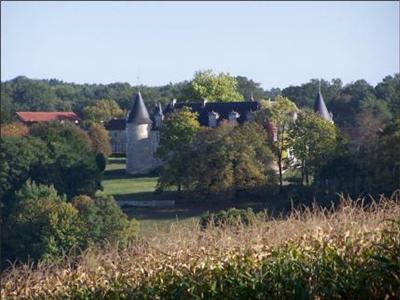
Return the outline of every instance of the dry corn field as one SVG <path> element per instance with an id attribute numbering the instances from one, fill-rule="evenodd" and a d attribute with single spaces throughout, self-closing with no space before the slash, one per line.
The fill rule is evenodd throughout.
<path id="1" fill-rule="evenodd" d="M 360 200 L 343 199 L 336 208 L 323 209 L 316 206 L 300 210 L 293 210 L 289 217 L 282 219 L 255 220 L 248 227 L 241 224 L 203 229 L 197 224 L 173 224 L 168 232 L 159 233 L 148 239 L 140 239 L 126 249 L 109 248 L 100 250 L 90 249 L 75 257 L 71 255 L 52 263 L 27 264 L 11 267 L 2 274 L 2 299 L 29 299 L 33 298 L 50 299 L 68 298 L 79 299 L 294 299 L 400 299 L 400 190 L 389 199 L 383 198 L 366 205 Z"/>

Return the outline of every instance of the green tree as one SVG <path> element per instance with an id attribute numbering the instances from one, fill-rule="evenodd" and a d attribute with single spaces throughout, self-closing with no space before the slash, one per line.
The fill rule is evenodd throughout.
<path id="1" fill-rule="evenodd" d="M 181 186 L 184 178 L 182 177 L 183 171 L 187 166 L 187 158 L 186 156 L 188 148 L 193 140 L 195 133 L 200 129 L 200 125 L 197 119 L 197 114 L 192 112 L 189 108 L 184 108 L 181 110 L 170 114 L 164 121 L 160 129 L 160 140 L 159 147 L 156 154 L 165 164 L 162 170 L 159 180 L 158 185 L 161 189 L 168 186 L 174 185 L 178 186 L 178 190 L 181 190 Z"/>
<path id="2" fill-rule="evenodd" d="M 53 186 L 38 185 L 34 182 L 28 181 L 16 194 L 15 202 L 10 213 L 6 219 L 4 232 L 4 238 L 2 242 L 3 252 L 4 258 L 25 260 L 29 257 L 34 259 L 45 258 L 49 258 L 59 255 L 75 246 L 79 246 L 82 242 L 82 227 L 79 221 L 78 212 L 72 205 L 59 196 Z"/>
<path id="3" fill-rule="evenodd" d="M 84 115 L 87 120 L 91 120 L 97 122 L 106 122 L 110 120 L 114 117 L 118 118 L 122 118 L 124 115 L 124 113 L 117 103 L 113 100 L 104 99 L 96 102 L 95 105 L 89 106 L 84 109 Z"/>
<path id="4" fill-rule="evenodd" d="M 259 123 L 265 127 L 270 121 L 276 130 L 273 134 L 277 134 L 273 140 L 272 145 L 272 149 L 277 159 L 279 171 L 279 179 L 280 187 L 282 187 L 283 181 L 283 177 L 282 177 L 285 158 L 287 160 L 288 144 L 288 134 L 290 126 L 294 123 L 295 114 L 298 110 L 295 104 L 287 98 L 282 96 L 277 96 L 273 102 L 266 101 L 259 112 L 257 112 L 256 119 Z"/>
<path id="5" fill-rule="evenodd" d="M 268 181 L 272 182 L 273 176 L 271 173 L 272 153 L 268 146 L 262 127 L 255 123 L 250 123 L 235 127 L 223 125 L 215 129 L 205 128 L 198 132 L 189 152 L 190 166 L 183 170 L 184 185 L 185 190 L 194 192 L 200 196 L 206 197 L 218 195 L 225 195 L 225 196 L 244 191 L 248 191 L 265 185 Z"/>
<path id="6" fill-rule="evenodd" d="M 36 127 L 32 127 L 32 132 L 33 136 L 18 138 L 3 138 L 1 157 L 5 164 L 0 164 L 2 177 L 1 198 L 5 201 L 11 201 L 13 193 L 29 178 L 39 183 L 50 185 L 54 185 L 60 194 L 66 194 L 68 198 L 81 194 L 94 195 L 97 190 L 101 187 L 102 172 L 99 168 L 96 162 L 96 155 L 92 150 L 90 139 L 83 131 L 73 124 L 53 124 L 44 124 Z"/>
<path id="7" fill-rule="evenodd" d="M 387 126 L 383 130 L 379 135 L 376 146 L 375 158 L 369 166 L 374 168 L 374 172 L 375 176 L 374 180 L 376 183 L 378 192 L 385 192 L 389 194 L 395 190 L 400 188 L 400 119 L 395 119 Z"/>
<path id="8" fill-rule="evenodd" d="M 82 229 L 84 232 L 85 242 L 85 246 L 94 245 L 105 245 L 106 243 L 117 244 L 124 246 L 136 238 L 139 228 L 139 224 L 135 219 L 129 220 L 127 216 L 121 209 L 112 196 L 106 196 L 96 197 L 93 199 L 84 195 L 80 195 L 73 198 L 72 201 L 73 206 L 79 211 L 80 222 L 83 224 Z"/>
<path id="9" fill-rule="evenodd" d="M 235 101 L 239 101 L 243 99 L 243 95 L 240 94 L 238 90 L 238 85 L 236 79 L 228 74 L 222 73 L 218 74 L 214 74 L 212 70 L 208 70 L 204 71 L 197 71 L 192 79 L 186 87 L 183 92 L 184 99 L 189 100 L 196 100 L 201 101 L 205 99 L 212 101 L 219 101 L 224 102 Z"/>
<path id="10" fill-rule="evenodd" d="M 90 138 L 93 149 L 93 150 L 97 155 L 97 153 L 101 153 L 106 157 L 108 157 L 112 152 L 111 143 L 110 141 L 111 139 L 108 132 L 104 127 L 103 125 L 95 123 L 94 123 L 89 127 L 88 132 L 88 134 Z"/>
<path id="11" fill-rule="evenodd" d="M 386 76 L 375 88 L 375 94 L 377 98 L 386 102 L 389 108 L 392 115 L 396 118 L 400 118 L 400 73 L 397 73 L 392 76 Z"/>
<path id="12" fill-rule="evenodd" d="M 337 143 L 337 131 L 335 125 L 321 118 L 313 112 L 307 110 L 298 114 L 298 118 L 292 127 L 289 133 L 289 144 L 293 151 L 294 156 L 300 161 L 302 173 L 302 184 L 305 178 L 307 186 L 309 183 L 309 177 L 310 173 L 314 173 L 315 170 L 330 157 L 335 150 Z"/>
<path id="13" fill-rule="evenodd" d="M 238 90 L 241 95 L 245 96 L 246 99 L 250 99 L 250 97 L 252 97 L 257 100 L 263 99 L 266 98 L 265 91 L 261 88 L 261 84 L 253 81 L 252 79 L 248 79 L 247 77 L 243 76 L 236 76 L 235 78 L 237 82 L 237 84 Z"/>

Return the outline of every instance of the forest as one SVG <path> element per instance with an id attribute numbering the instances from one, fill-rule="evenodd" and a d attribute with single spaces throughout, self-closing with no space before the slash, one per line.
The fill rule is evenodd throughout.
<path id="1" fill-rule="evenodd" d="M 157 103 L 164 105 L 174 98 L 180 101 L 198 101 L 195 97 L 187 88 L 191 81 L 186 81 L 159 86 L 133 86 L 128 83 L 94 84 L 81 84 L 69 83 L 54 79 L 30 79 L 24 76 L 20 76 L 1 83 L 1 123 L 8 123 L 14 120 L 16 111 L 72 111 L 82 116 L 84 108 L 94 104 L 99 100 L 108 99 L 116 101 L 122 109 L 127 110 L 131 107 L 133 95 L 139 88 L 150 111 L 154 108 Z M 400 116 L 400 73 L 386 76 L 375 87 L 362 79 L 344 85 L 341 79 L 321 80 L 321 89 L 328 108 L 333 114 L 335 122 L 339 127 L 354 127 L 363 115 L 362 113 L 369 113 L 379 122 L 386 123 Z M 263 89 L 260 83 L 244 76 L 236 76 L 237 89 L 242 99 L 249 99 L 252 95 L 255 100 L 272 99 L 278 95 L 286 97 L 295 103 L 299 108 L 312 107 L 318 91 L 319 80 L 313 79 L 306 83 L 296 86 L 290 86 L 282 89 L 278 88 Z"/>

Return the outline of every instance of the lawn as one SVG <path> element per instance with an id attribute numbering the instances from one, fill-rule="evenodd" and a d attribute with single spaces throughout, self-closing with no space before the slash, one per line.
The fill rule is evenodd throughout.
<path id="1" fill-rule="evenodd" d="M 122 207 L 124 211 L 130 218 L 134 218 L 140 221 L 142 233 L 146 235 L 158 233 L 161 231 L 168 231 L 171 225 L 179 222 L 180 225 L 185 224 L 191 224 L 207 211 L 214 212 L 231 208 L 231 207 L 242 208 L 252 207 L 256 212 L 264 209 L 280 211 L 282 207 L 288 206 L 279 199 L 261 200 L 257 200 L 247 199 L 239 201 L 228 200 L 220 201 L 192 201 L 188 199 L 183 200 L 178 197 L 177 192 L 172 191 L 160 193 L 155 193 L 156 186 L 158 177 L 156 175 L 150 176 L 133 176 L 125 174 L 125 158 L 115 158 L 111 157 L 107 166 L 102 184 L 104 189 L 99 194 L 113 195 L 116 200 L 175 200 L 177 204 L 173 207 Z"/>
<path id="2" fill-rule="evenodd" d="M 113 196 L 117 200 L 174 200 L 175 195 L 174 192 L 154 193 L 156 187 L 158 176 L 143 176 L 143 177 L 127 175 L 125 172 L 125 158 L 110 157 L 102 182 L 103 190 L 98 192 L 99 195 L 104 194 Z M 142 233 L 146 235 L 168 229 L 172 224 L 184 219 L 188 221 L 193 214 L 188 215 L 186 210 L 179 209 L 174 207 L 170 208 L 144 207 L 122 207 L 124 211 L 129 217 L 139 219 Z"/>

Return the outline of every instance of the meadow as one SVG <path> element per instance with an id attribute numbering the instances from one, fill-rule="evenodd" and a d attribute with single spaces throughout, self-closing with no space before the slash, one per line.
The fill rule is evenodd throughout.
<path id="1" fill-rule="evenodd" d="M 229 200 L 223 201 L 195 201 L 195 199 L 180 199 L 179 195 L 174 191 L 168 191 L 161 193 L 155 192 L 158 178 L 157 175 L 141 176 L 133 176 L 125 174 L 125 158 L 121 157 L 111 157 L 108 162 L 103 181 L 102 180 L 103 190 L 98 192 L 100 194 L 112 195 L 117 201 L 148 200 L 176 200 L 175 207 L 136 207 L 122 206 L 123 210 L 130 218 L 134 218 L 140 221 L 140 228 L 141 234 L 148 236 L 167 231 L 171 225 L 177 222 L 190 224 L 199 220 L 202 215 L 207 212 L 216 212 L 222 210 L 226 210 L 233 207 L 238 208 L 245 208 L 250 207 L 257 211 L 262 211 L 266 209 L 272 210 L 276 208 L 281 209 L 288 203 L 276 203 L 263 201 L 233 201 Z"/>
<path id="2" fill-rule="evenodd" d="M 28 264 L 7 269 L 2 275 L 2 299 L 30 299 L 34 298 L 49 299 L 71 298 L 76 299 L 397 299 L 400 294 L 400 191 L 389 198 L 376 199 L 377 201 L 342 199 L 338 206 L 327 209 L 316 205 L 300 210 L 293 210 L 287 218 L 273 218 L 265 214 L 263 218 L 256 218 L 247 226 L 239 221 L 235 224 L 216 227 L 211 224 L 202 229 L 197 222 L 172 224 L 169 229 L 149 238 L 140 238 L 124 250 L 111 245 L 105 249 L 89 249 L 77 256 L 70 254 L 51 262 L 40 262 L 36 265 Z"/>

